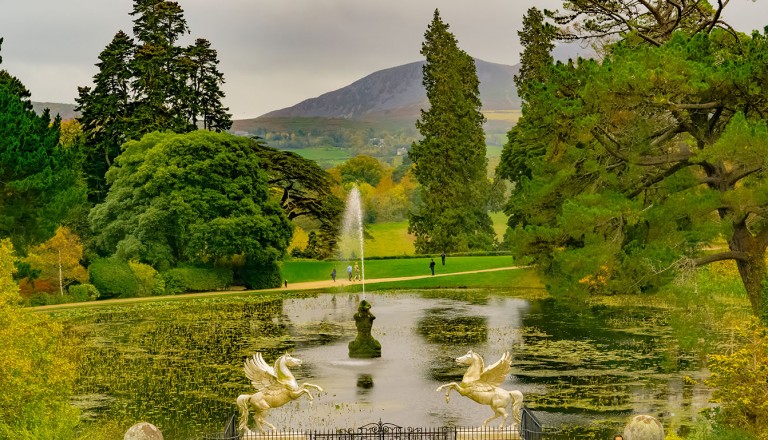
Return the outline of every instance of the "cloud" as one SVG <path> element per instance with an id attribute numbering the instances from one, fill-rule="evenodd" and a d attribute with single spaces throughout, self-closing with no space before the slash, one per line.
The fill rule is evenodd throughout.
<path id="1" fill-rule="evenodd" d="M 524 12 L 531 7 L 556 9 L 562 2 L 555 0 L 440 0 L 432 2 L 408 0 L 369 1 L 351 0 L 177 0 L 184 10 L 191 32 L 184 45 L 199 37 L 209 39 L 219 55 L 220 69 L 225 75 L 226 104 L 237 118 L 254 117 L 345 86 L 375 71 L 419 60 L 424 33 L 436 7 L 463 49 L 473 56 L 496 63 L 515 64 L 519 59 L 520 48 L 517 35 Z M 90 86 L 98 56 L 119 29 L 131 34 L 133 0 L 15 0 L 0 14 L 0 37 L 4 37 L 2 67 L 20 78 L 32 92 L 34 100 L 73 103 L 79 86 Z M 739 30 L 762 29 L 764 18 L 760 2 L 732 0 L 724 17 Z"/>

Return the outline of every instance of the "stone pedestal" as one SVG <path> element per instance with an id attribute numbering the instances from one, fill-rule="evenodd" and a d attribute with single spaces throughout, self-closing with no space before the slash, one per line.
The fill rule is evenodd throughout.
<path id="1" fill-rule="evenodd" d="M 348 346 L 349 352 L 349 357 L 354 358 L 374 358 L 381 357 L 381 344 L 371 336 L 372 323 L 375 318 L 370 311 L 371 306 L 366 300 L 362 300 L 359 305 L 358 311 L 354 316 L 357 331 L 357 335 L 356 339 L 350 342 Z"/>

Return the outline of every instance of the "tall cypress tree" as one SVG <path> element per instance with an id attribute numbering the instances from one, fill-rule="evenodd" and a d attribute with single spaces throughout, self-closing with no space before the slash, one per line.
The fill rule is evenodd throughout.
<path id="1" fill-rule="evenodd" d="M 421 116 L 416 125 L 423 137 L 421 141 L 413 143 L 409 156 L 415 165 L 415 175 L 421 186 L 421 203 L 414 212 L 409 213 L 409 232 L 416 235 L 416 252 L 451 252 L 491 248 L 493 241 L 493 231 L 487 209 L 488 188 L 485 138 L 482 126 L 485 120 L 481 110 L 478 81 L 474 60 L 457 46 L 457 41 L 436 10 L 433 19 L 426 32 L 421 52 L 427 59 L 423 69 L 423 82 L 431 109 L 421 111 Z"/>
<path id="2" fill-rule="evenodd" d="M 520 70 L 518 74 L 513 77 L 517 87 L 518 95 L 525 101 L 529 92 L 529 88 L 545 82 L 547 69 L 554 62 L 551 52 L 554 47 L 553 41 L 557 35 L 557 31 L 555 27 L 544 21 L 544 13 L 532 6 L 523 17 L 523 29 L 517 33 L 524 50 L 521 54 Z"/>

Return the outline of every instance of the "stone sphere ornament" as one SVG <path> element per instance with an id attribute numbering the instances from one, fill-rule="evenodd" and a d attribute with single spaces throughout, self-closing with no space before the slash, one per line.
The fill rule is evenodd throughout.
<path id="1" fill-rule="evenodd" d="M 654 417 L 647 415 L 639 415 L 632 418 L 628 424 L 625 427 L 623 435 L 625 440 L 664 440 L 665 436 L 663 425 Z"/>

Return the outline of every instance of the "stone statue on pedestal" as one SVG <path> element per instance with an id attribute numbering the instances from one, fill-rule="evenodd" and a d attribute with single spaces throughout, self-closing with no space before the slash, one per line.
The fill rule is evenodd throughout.
<path id="1" fill-rule="evenodd" d="M 349 351 L 350 358 L 372 358 L 381 357 L 381 344 L 375 339 L 371 335 L 372 324 L 375 317 L 370 311 L 371 305 L 366 300 L 362 300 L 359 304 L 358 310 L 354 317 L 357 330 L 357 338 L 348 344 Z"/>

